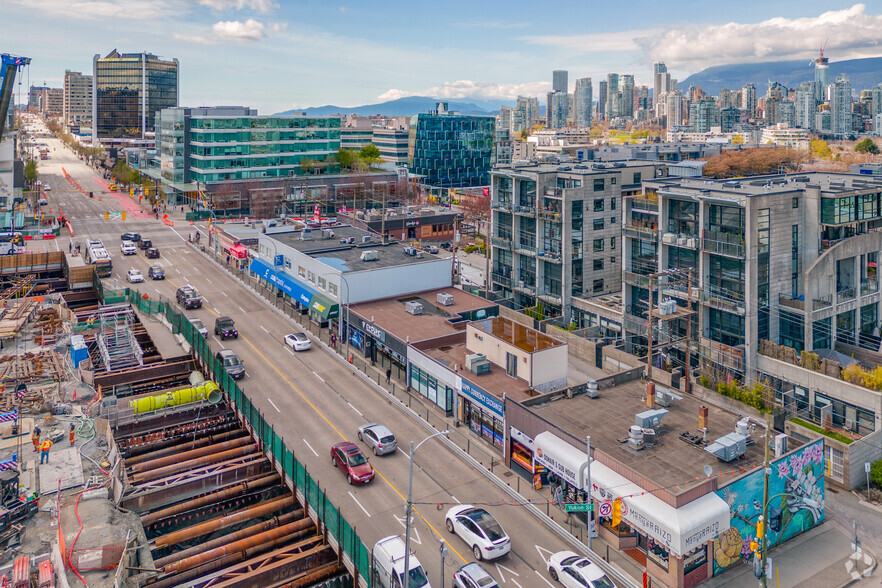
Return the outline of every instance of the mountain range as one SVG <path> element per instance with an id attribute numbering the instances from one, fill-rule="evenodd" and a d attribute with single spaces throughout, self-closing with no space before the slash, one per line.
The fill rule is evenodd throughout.
<path id="1" fill-rule="evenodd" d="M 769 81 L 776 81 L 792 89 L 804 81 L 812 81 L 814 77 L 814 68 L 810 60 L 798 60 L 714 66 L 693 74 L 677 84 L 684 93 L 691 86 L 700 86 L 707 94 L 718 95 L 721 89 L 740 90 L 747 82 L 756 85 L 757 96 L 765 95 Z M 276 114 L 285 115 L 300 112 L 313 116 L 342 115 L 356 114 L 363 116 L 377 115 L 394 116 L 409 116 L 434 110 L 438 101 L 447 101 L 449 110 L 472 115 L 496 115 L 502 106 L 515 106 L 515 101 L 490 100 L 475 98 L 448 100 L 419 96 L 412 96 L 379 103 L 352 107 L 343 107 L 331 105 L 288 110 Z M 868 89 L 882 83 L 882 57 L 846 60 L 830 63 L 830 83 L 841 73 L 849 74 L 852 86 L 856 93 L 862 89 Z M 544 104 L 544 98 L 540 96 L 540 104 Z"/>

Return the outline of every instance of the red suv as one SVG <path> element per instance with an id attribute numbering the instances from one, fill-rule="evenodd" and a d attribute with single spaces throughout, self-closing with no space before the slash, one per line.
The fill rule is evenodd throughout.
<path id="1" fill-rule="evenodd" d="M 335 445 L 331 448 L 331 463 L 347 475 L 347 481 L 351 484 L 365 484 L 371 481 L 374 477 L 375 472 L 373 468 L 355 443 L 347 442 L 343 442 Z"/>

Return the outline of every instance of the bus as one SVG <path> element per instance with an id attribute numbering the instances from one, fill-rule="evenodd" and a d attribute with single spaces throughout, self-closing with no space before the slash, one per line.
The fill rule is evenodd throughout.
<path id="1" fill-rule="evenodd" d="M 24 242 L 22 234 L 19 232 L 0 232 L 0 255 L 7 255 L 16 254 L 24 251 Z"/>
<path id="2" fill-rule="evenodd" d="M 98 240 L 86 240 L 86 249 L 84 255 L 84 259 L 86 263 L 94 265 L 96 273 L 99 277 L 107 277 L 111 275 L 112 271 L 112 258 L 103 245 L 102 241 Z"/>

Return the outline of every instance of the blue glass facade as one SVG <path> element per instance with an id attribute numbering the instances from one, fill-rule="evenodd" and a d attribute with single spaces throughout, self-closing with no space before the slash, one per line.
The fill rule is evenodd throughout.
<path id="1" fill-rule="evenodd" d="M 492 164 L 495 127 L 495 117 L 451 114 L 419 114 L 412 118 L 408 148 L 408 163 L 411 173 L 424 176 L 423 184 L 440 187 L 468 187 L 490 185 L 489 173 Z"/>

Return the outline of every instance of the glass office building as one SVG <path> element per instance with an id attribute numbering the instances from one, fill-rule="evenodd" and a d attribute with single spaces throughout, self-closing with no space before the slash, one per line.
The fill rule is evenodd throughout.
<path id="1" fill-rule="evenodd" d="M 408 164 L 411 173 L 422 176 L 424 184 L 437 187 L 469 187 L 490 185 L 489 172 L 492 166 L 495 131 L 495 117 L 467 115 L 447 112 L 445 103 L 439 103 L 437 111 L 426 114 L 418 114 L 411 119 L 408 147 Z"/>
<path id="2" fill-rule="evenodd" d="M 93 60 L 93 100 L 92 104 L 93 138 L 128 137 L 144 137 L 148 131 L 154 129 L 156 113 L 162 109 L 177 106 L 179 91 L 178 60 L 165 61 L 150 53 L 119 53 L 115 49 L 105 57 L 95 56 Z"/>

